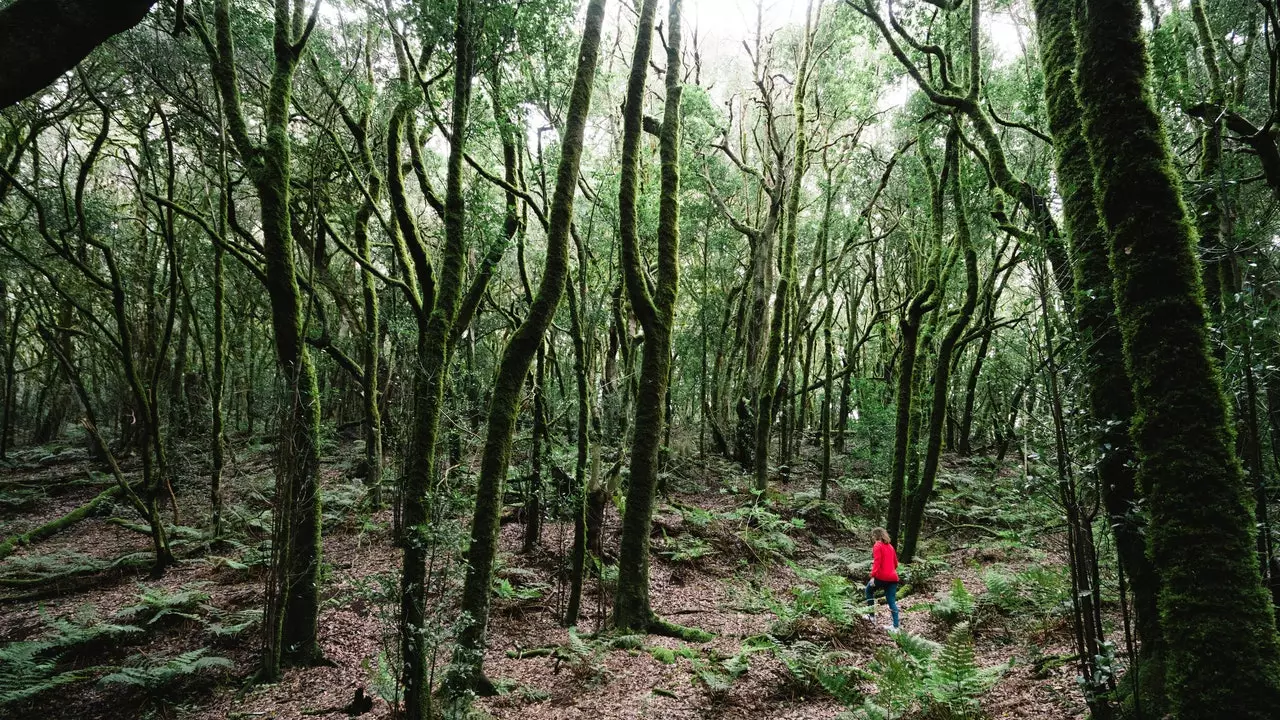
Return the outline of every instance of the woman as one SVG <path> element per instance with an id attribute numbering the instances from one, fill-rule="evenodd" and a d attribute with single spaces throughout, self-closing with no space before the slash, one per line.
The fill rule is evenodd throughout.
<path id="1" fill-rule="evenodd" d="M 876 527 L 872 532 L 873 544 L 873 561 L 870 579 L 865 588 L 867 604 L 872 607 L 871 614 L 874 615 L 874 598 L 876 590 L 883 590 L 892 616 L 892 625 L 885 628 L 891 631 L 899 630 L 899 611 L 896 601 L 896 595 L 899 579 L 896 569 L 897 565 L 896 552 L 885 529 Z"/>

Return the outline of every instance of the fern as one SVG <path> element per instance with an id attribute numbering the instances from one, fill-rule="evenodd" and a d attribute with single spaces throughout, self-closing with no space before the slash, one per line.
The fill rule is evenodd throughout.
<path id="1" fill-rule="evenodd" d="M 95 666 L 66 670 L 59 670 L 63 658 L 94 644 L 117 641 L 128 636 L 142 633 L 141 629 L 133 626 L 99 622 L 91 609 L 74 620 L 45 618 L 46 623 L 53 632 L 50 636 L 39 640 L 8 643 L 0 647 L 0 707 L 18 704 L 54 689 L 89 679 L 103 669 Z"/>
<path id="2" fill-rule="evenodd" d="M 151 588 L 143 587 L 138 603 L 124 608 L 116 614 L 122 617 L 129 617 L 148 625 L 153 624 L 167 618 L 180 618 L 188 620 L 201 620 L 197 611 L 207 609 L 210 595 L 201 589 L 209 583 L 200 582 L 184 585 L 179 591 L 171 592 L 164 588 Z"/>
<path id="3" fill-rule="evenodd" d="M 876 695 L 863 701 L 862 705 L 854 710 L 853 717 L 863 720 L 884 720 L 914 715 L 935 720 L 968 720 L 979 715 L 978 698 L 993 687 L 1008 666 L 1002 665 L 986 668 L 978 667 L 974 654 L 972 633 L 967 623 L 960 623 L 951 632 L 946 643 L 941 645 L 902 632 L 894 636 L 899 652 L 884 648 L 878 651 L 867 673 L 878 689 Z"/>
<path id="4" fill-rule="evenodd" d="M 766 636 L 759 643 L 771 650 L 775 658 L 779 660 L 787 671 L 786 683 L 792 694 L 802 696 L 826 692 L 847 706 L 862 697 L 857 685 L 859 678 L 855 669 L 843 666 L 842 662 L 850 658 L 851 654 L 844 651 L 833 651 L 814 643 L 802 640 L 786 644 L 774 637 Z"/>
<path id="5" fill-rule="evenodd" d="M 704 660 L 700 658 L 692 659 L 692 666 L 696 679 L 701 681 L 713 699 L 720 700 L 731 690 L 735 682 L 750 670 L 749 656 L 763 648 L 752 645 L 746 645 L 736 654 L 727 658 Z"/>
<path id="6" fill-rule="evenodd" d="M 983 580 L 987 591 L 983 599 L 983 604 L 992 606 L 1000 613 L 1008 615 L 1014 614 L 1024 607 L 1026 601 L 1021 595 L 1014 578 L 997 570 L 989 570 L 983 574 Z"/>
<path id="7" fill-rule="evenodd" d="M 239 637 L 262 620 L 262 609 L 249 609 L 225 613 L 218 612 L 216 618 L 206 622 L 206 629 L 216 638 L 231 639 Z"/>
<path id="8" fill-rule="evenodd" d="M 899 648 L 916 663 L 928 663 L 941 647 L 941 645 L 924 637 L 904 632 L 898 632 L 891 636 Z"/>
<path id="9" fill-rule="evenodd" d="M 933 603 L 930 608 L 931 616 L 948 624 L 953 624 L 966 621 L 971 618 L 976 608 L 976 601 L 974 597 L 965 587 L 961 579 L 957 577 L 954 581 L 951 591 L 943 594 L 941 598 Z"/>
<path id="10" fill-rule="evenodd" d="M 975 660 L 972 634 L 967 623 L 961 623 L 952 630 L 924 683 L 935 707 L 946 710 L 954 717 L 961 718 L 972 717 L 978 713 L 977 698 L 992 687 L 1007 667 L 1003 665 L 985 669 L 979 668 Z"/>
<path id="11" fill-rule="evenodd" d="M 675 563 L 692 563 L 705 557 L 718 554 L 706 540 L 690 535 L 682 534 L 672 538 L 666 538 L 667 548 L 659 552 Z"/>
<path id="12" fill-rule="evenodd" d="M 126 667 L 103 677 L 100 682 L 107 684 L 124 684 L 140 687 L 150 692 L 155 692 L 170 686 L 173 682 L 196 674 L 204 670 L 219 668 L 228 669 L 233 668 L 233 663 L 226 658 L 206 655 L 207 649 L 201 648 L 171 657 L 160 662 L 139 667 Z"/>

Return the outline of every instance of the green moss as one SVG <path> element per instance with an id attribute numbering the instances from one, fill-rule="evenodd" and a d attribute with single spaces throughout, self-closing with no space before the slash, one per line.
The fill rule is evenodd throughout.
<path id="1" fill-rule="evenodd" d="M 1158 600 L 1166 647 L 1166 689 L 1169 713 L 1178 718 L 1271 718 L 1280 704 L 1280 658 L 1272 609 L 1258 570 L 1252 502 L 1237 458 L 1221 380 L 1209 352 L 1203 291 L 1196 254 L 1196 235 L 1182 201 L 1179 184 L 1148 86 L 1149 65 L 1143 38 L 1141 11 L 1136 0 L 1085 0 L 1076 24 L 1080 49 L 1077 82 L 1085 135 L 1094 169 L 1098 208 L 1110 236 L 1115 299 L 1136 408 L 1133 430 L 1140 466 L 1139 482 L 1148 489 L 1150 557 L 1161 573 Z"/>
<path id="2" fill-rule="evenodd" d="M 1080 123 L 1080 109 L 1074 81 L 1077 52 L 1071 7 L 1055 0 L 1037 0 L 1035 6 L 1050 130 L 1054 140 L 1059 190 L 1063 200 L 1064 223 L 1074 263 L 1075 287 L 1075 322 L 1086 357 L 1089 406 L 1095 428 L 1096 470 L 1116 542 L 1117 552 L 1133 594 L 1137 618 L 1136 627 L 1143 667 L 1137 672 L 1154 680 L 1162 675 L 1160 656 L 1163 643 L 1156 606 L 1156 570 L 1145 554 L 1144 515 L 1138 510 L 1139 492 L 1130 423 L 1134 410 L 1131 390 L 1114 303 L 1109 241 L 1095 205 L 1092 168 Z M 1158 683 L 1147 697 L 1148 709 L 1157 715 L 1164 694 Z"/>
<path id="3" fill-rule="evenodd" d="M 504 485 L 510 460 L 513 433 L 526 377 L 564 293 L 569 263 L 569 235 L 591 93 L 598 55 L 605 0 L 592 0 L 588 13 L 561 152 L 549 222 L 546 266 L 527 317 L 510 339 L 503 352 L 492 393 L 471 534 L 461 608 L 466 620 L 459 635 L 453 664 L 445 683 L 445 692 L 454 699 L 475 688 L 482 675 L 485 633 L 489 612 L 494 561 L 497 550 Z"/>

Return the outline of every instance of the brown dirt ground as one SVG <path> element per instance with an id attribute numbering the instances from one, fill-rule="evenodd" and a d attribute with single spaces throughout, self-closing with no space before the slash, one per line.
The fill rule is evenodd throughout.
<path id="1" fill-rule="evenodd" d="M 395 650 L 391 607 L 375 589 L 381 577 L 395 584 L 401 555 L 390 543 L 391 514 L 385 510 L 364 522 L 354 510 L 326 525 L 325 560 L 329 567 L 320 622 L 321 643 L 331 666 L 288 670 L 280 683 L 262 686 L 249 683 L 258 641 L 253 632 L 238 640 L 217 641 L 196 621 L 160 623 L 139 640 L 94 651 L 72 661 L 81 667 L 170 654 L 201 647 L 232 660 L 237 668 L 188 681 L 158 699 L 115 686 L 86 682 L 43 696 L 25 708 L 0 712 L 0 719 L 119 720 L 130 718 L 234 719 L 241 720 L 338 717 L 357 687 L 371 688 L 380 652 Z M 564 572 L 572 528 L 559 522 L 546 525 L 538 553 L 519 555 L 522 526 L 511 522 L 502 528 L 502 572 L 516 586 L 545 585 L 544 596 L 527 601 L 495 599 L 486 669 L 491 678 L 515 684 L 518 690 L 478 703 L 494 717 L 524 720 L 642 718 L 809 719 L 836 718 L 843 709 L 828 696 L 802 697 L 787 693 L 784 667 L 765 652 L 751 656 L 751 668 L 724 697 L 712 698 L 696 679 L 689 658 L 665 665 L 643 650 L 604 652 L 590 672 L 549 657 L 512 659 L 506 651 L 564 644 L 568 634 L 558 623 L 565 600 Z M 655 553 L 650 594 L 660 616 L 716 633 L 715 639 L 695 649 L 726 657 L 737 652 L 747 638 L 766 632 L 775 618 L 758 601 L 763 588 L 784 599 L 800 580 L 786 564 L 755 557 L 722 526 L 718 553 L 690 564 L 674 564 Z M 39 587 L 37 596 L 0 586 L 0 643 L 29 639 L 46 632 L 45 617 L 73 617 L 92 607 L 102 618 L 136 602 L 142 588 L 178 589 L 199 582 L 210 597 L 205 612 L 260 608 L 265 580 L 260 570 L 235 571 L 208 559 L 208 555 L 237 556 L 237 548 L 207 549 L 196 544 L 178 550 L 183 562 L 160 579 L 148 579 L 145 569 L 114 571 L 55 587 Z M 1071 652 L 1070 630 L 1065 621 L 1029 623 L 991 616 L 975 627 L 977 657 L 983 666 L 1017 660 L 981 704 L 990 718 L 1054 719 L 1085 716 L 1070 665 L 1033 678 L 1028 656 Z M 0 469 L 0 498 L 9 488 L 44 488 L 38 502 L 0 509 L 0 533 L 7 537 L 65 513 L 99 492 L 103 485 L 71 484 L 87 476 L 88 462 L 70 457 L 67 461 Z M 922 608 L 959 576 L 975 593 L 983 588 L 981 569 L 997 561 L 1010 568 L 1061 561 L 1054 551 L 1000 557 L 966 548 L 960 539 L 951 539 L 956 548 L 946 556 L 951 570 L 901 602 L 907 631 L 941 641 L 946 636 Z M 37 554 L 76 553 L 103 560 L 150 549 L 147 537 L 93 516 L 71 530 L 19 551 L 0 563 L 0 576 Z M 745 496 L 721 488 L 747 482 L 723 463 L 684 466 L 685 481 L 669 496 L 672 503 L 723 512 L 742 505 Z M 270 456 L 243 451 L 227 482 L 227 498 L 242 513 L 265 515 L 265 503 L 246 500 L 270 471 Z M 861 552 L 864 538 L 816 524 L 798 533 L 794 562 L 811 565 L 832 548 Z M 866 665 L 877 648 L 893 643 L 881 626 L 860 625 L 842 634 L 813 633 L 836 649 L 851 651 L 854 665 Z M 183 522 L 207 516 L 207 481 L 196 479 L 177 489 Z M 599 581 L 590 582 L 579 627 L 585 633 L 601 628 L 605 618 Z M 335 492 L 353 487 L 345 463 L 330 460 L 324 467 L 326 488 Z M 664 503 L 655 524 L 670 536 L 683 530 L 680 511 Z M 781 492 L 813 491 L 815 483 L 802 467 Z M 437 616 L 444 625 L 456 615 L 449 590 L 437 599 Z M 379 698 L 366 718 L 392 718 L 391 705 Z M 650 636 L 645 646 L 677 649 L 686 643 Z M 605 535 L 615 540 L 620 520 L 612 511 Z M 887 608 L 879 607 L 878 621 L 887 622 Z M 456 575 L 444 585 L 456 590 Z M 117 513 L 132 520 L 123 504 Z"/>

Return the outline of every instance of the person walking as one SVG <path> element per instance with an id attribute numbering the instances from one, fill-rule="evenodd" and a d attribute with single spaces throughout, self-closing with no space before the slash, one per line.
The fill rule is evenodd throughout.
<path id="1" fill-rule="evenodd" d="M 874 613 L 875 593 L 879 590 L 883 591 L 891 612 L 892 624 L 885 627 L 892 632 L 899 630 L 900 620 L 899 609 L 896 600 L 899 577 L 896 571 L 897 565 L 897 555 L 885 528 L 876 528 L 872 531 L 873 547 L 873 559 L 870 578 L 865 587 L 867 605 L 872 608 L 868 617 L 870 621 Z"/>

